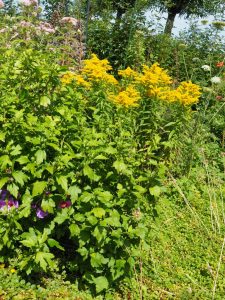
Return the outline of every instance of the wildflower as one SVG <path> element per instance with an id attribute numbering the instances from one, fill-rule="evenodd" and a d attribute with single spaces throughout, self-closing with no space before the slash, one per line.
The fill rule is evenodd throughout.
<path id="1" fill-rule="evenodd" d="M 113 84 L 118 84 L 117 80 L 115 79 L 113 75 L 106 73 L 111 70 L 112 70 L 112 68 L 107 59 L 100 60 L 95 54 L 92 54 L 91 59 L 84 60 L 84 66 L 82 70 L 82 75 L 86 76 L 90 81 L 92 81 Z"/>
<path id="2" fill-rule="evenodd" d="M 129 86 L 125 89 L 127 90 L 122 91 L 117 95 L 111 96 L 111 99 L 116 103 L 122 105 L 126 107 L 132 106 L 136 106 L 138 105 L 137 103 L 140 99 L 140 93 L 135 89 L 131 86 Z"/>
<path id="3" fill-rule="evenodd" d="M 211 69 L 209 65 L 203 65 L 201 68 L 205 71 L 210 71 Z"/>
<path id="4" fill-rule="evenodd" d="M 48 34 L 51 33 L 55 33 L 55 30 L 50 23 L 46 22 L 40 22 L 39 26 L 36 28 L 36 29 L 46 33 Z"/>
<path id="5" fill-rule="evenodd" d="M 215 76 L 211 78 L 211 82 L 215 84 L 219 84 L 221 82 L 221 78 L 216 76 Z"/>
<path id="6" fill-rule="evenodd" d="M 0 9 L 4 7 L 4 2 L 1 0 L 0 1 Z"/>
<path id="7" fill-rule="evenodd" d="M 19 206 L 19 205 L 18 201 L 14 199 L 12 195 L 6 190 L 0 190 L 0 210 L 3 211 L 6 209 L 8 211 L 9 211 L 13 208 L 18 208 Z"/>
<path id="8" fill-rule="evenodd" d="M 189 81 L 190 82 L 182 82 L 178 88 L 176 90 L 178 98 L 179 101 L 184 105 L 191 105 L 197 103 L 199 100 L 200 94 L 201 96 L 200 88 L 199 86 Z"/>
<path id="9" fill-rule="evenodd" d="M 60 80 L 62 83 L 63 84 L 70 84 L 74 79 L 76 75 L 74 72 L 67 71 L 69 72 L 67 72 L 64 74 L 63 75 Z"/>
<path id="10" fill-rule="evenodd" d="M 223 67 L 224 65 L 224 61 L 220 61 L 222 62 L 219 62 L 215 65 L 218 67 Z"/>
<path id="11" fill-rule="evenodd" d="M 216 95 L 216 100 L 220 101 L 221 99 L 222 101 L 223 97 L 218 95 L 217 97 Z"/>
<path id="12" fill-rule="evenodd" d="M 38 6 L 38 1 L 36 0 L 21 0 L 20 3 L 22 5 L 27 6 L 25 7 L 34 6 Z"/>
<path id="13" fill-rule="evenodd" d="M 65 23 L 72 24 L 74 26 L 78 26 L 80 22 L 80 21 L 72 17 L 64 17 L 61 19 L 61 23 Z"/>
<path id="14" fill-rule="evenodd" d="M 138 77 L 139 74 L 135 71 L 133 70 L 129 67 L 124 70 L 119 70 L 118 73 L 121 77 L 127 78 L 131 77 L 129 78 L 134 78 Z"/>
<path id="15" fill-rule="evenodd" d="M 48 217 L 48 212 L 43 211 L 41 208 L 37 208 L 36 212 L 36 216 L 40 219 L 42 219 L 46 217 L 47 215 Z"/>
<path id="16" fill-rule="evenodd" d="M 154 63 L 151 67 L 149 67 L 145 65 L 143 67 L 143 74 L 138 77 L 137 80 L 137 81 L 141 83 L 147 87 L 167 85 L 172 83 L 172 78 L 168 75 L 166 71 L 161 68 L 158 63 Z"/>
<path id="17" fill-rule="evenodd" d="M 59 204 L 59 208 L 63 208 L 61 209 L 66 208 L 67 208 L 71 206 L 72 204 L 70 200 L 66 200 L 68 201 L 61 201 Z"/>
<path id="18" fill-rule="evenodd" d="M 15 273 L 16 271 L 14 268 L 10 270 L 11 273 Z"/>

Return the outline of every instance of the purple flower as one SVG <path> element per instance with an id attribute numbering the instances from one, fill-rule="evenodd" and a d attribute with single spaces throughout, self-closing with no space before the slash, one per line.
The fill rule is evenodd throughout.
<path id="1" fill-rule="evenodd" d="M 6 205 L 6 202 L 4 200 L 0 200 L 0 210 L 3 210 Z"/>
<path id="2" fill-rule="evenodd" d="M 46 217 L 47 215 L 48 217 L 48 212 L 43 211 L 41 208 L 37 208 L 36 212 L 36 216 L 40 219 L 42 219 Z"/>
<path id="3" fill-rule="evenodd" d="M 4 190 L 0 190 L 0 198 L 1 200 L 5 200 L 8 192 L 7 190 L 3 189 Z"/>
<path id="4" fill-rule="evenodd" d="M 10 201 L 9 199 L 7 203 L 8 209 L 9 210 L 14 207 L 17 208 L 19 207 L 19 204 L 17 200 L 14 200 L 10 199 Z"/>

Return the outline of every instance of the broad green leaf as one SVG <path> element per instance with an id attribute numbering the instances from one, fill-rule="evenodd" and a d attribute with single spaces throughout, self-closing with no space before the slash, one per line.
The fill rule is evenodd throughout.
<path id="1" fill-rule="evenodd" d="M 107 278 L 103 276 L 99 276 L 99 277 L 93 279 L 93 281 L 95 284 L 96 288 L 96 292 L 99 293 L 103 291 L 104 290 L 108 289 L 109 284 Z"/>
<path id="2" fill-rule="evenodd" d="M 105 216 L 106 213 L 104 209 L 99 207 L 100 208 L 96 208 L 92 209 L 92 211 L 95 216 L 95 217 L 99 218 L 103 218 L 101 217 Z"/>
<path id="3" fill-rule="evenodd" d="M 62 187 L 65 192 L 67 192 L 68 188 L 68 184 L 67 177 L 65 176 L 61 176 L 57 178 L 57 180 L 58 184 Z"/>
<path id="4" fill-rule="evenodd" d="M 72 186 L 68 189 L 68 193 L 71 197 L 71 199 L 73 202 L 77 200 L 78 199 L 78 195 L 81 193 L 81 189 L 77 186 Z"/>
<path id="5" fill-rule="evenodd" d="M 46 161 L 46 152 L 43 150 L 38 150 L 35 154 L 37 164 L 41 164 L 45 159 Z"/>
<path id="6" fill-rule="evenodd" d="M 18 146 L 12 147 L 14 149 L 9 153 L 13 156 L 15 156 L 21 153 L 22 147 L 20 145 L 16 145 Z"/>
<path id="7" fill-rule="evenodd" d="M 51 103 L 51 100 L 46 96 L 42 96 L 40 100 L 40 105 L 46 107 Z"/>
<path id="8" fill-rule="evenodd" d="M 0 132 L 0 141 L 4 142 L 5 140 L 6 133 L 4 132 Z"/>
<path id="9" fill-rule="evenodd" d="M 76 224 L 71 224 L 69 227 L 71 235 L 72 236 L 78 236 L 80 232 L 80 229 L 78 225 Z"/>
<path id="10" fill-rule="evenodd" d="M 99 181 L 101 177 L 96 174 L 92 168 L 88 165 L 86 165 L 83 169 L 84 175 L 85 175 L 91 180 L 95 181 Z"/>
<path id="11" fill-rule="evenodd" d="M 54 247 L 55 247 L 63 251 L 65 251 L 65 250 L 59 243 L 59 242 L 51 238 L 49 238 L 47 242 L 48 242 L 48 244 L 51 248 Z"/>
<path id="12" fill-rule="evenodd" d="M 55 203 L 51 198 L 47 198 L 49 199 L 43 199 L 41 205 L 42 208 L 45 212 L 54 213 Z"/>
<path id="13" fill-rule="evenodd" d="M 113 164 L 113 166 L 117 171 L 119 173 L 125 174 L 127 170 L 127 168 L 126 164 L 122 161 L 120 161 L 116 160 Z"/>
<path id="14" fill-rule="evenodd" d="M 47 185 L 47 182 L 43 181 L 36 181 L 33 185 L 32 196 L 34 197 L 38 195 L 42 194 Z"/>
<path id="15" fill-rule="evenodd" d="M 21 165 L 25 164 L 29 162 L 29 160 L 27 156 L 21 156 L 15 160 L 21 164 Z"/>
<path id="16" fill-rule="evenodd" d="M 0 157 L 0 161 L 1 169 L 3 170 L 8 166 L 12 166 L 12 163 L 8 155 L 4 155 Z"/>
<path id="17" fill-rule="evenodd" d="M 16 198 L 17 198 L 19 189 L 19 187 L 13 183 L 11 185 L 10 183 L 7 187 L 7 190 Z"/>
<path id="18" fill-rule="evenodd" d="M 26 175 L 21 171 L 16 171 L 12 173 L 12 175 L 16 182 L 17 182 L 22 186 L 23 186 L 25 182 L 26 182 L 28 178 L 27 175 Z"/>
<path id="19" fill-rule="evenodd" d="M 149 191 L 151 195 L 158 197 L 159 196 L 161 192 L 161 188 L 159 186 L 155 186 L 150 188 L 149 187 Z"/>
<path id="20" fill-rule="evenodd" d="M 7 183 L 9 178 L 7 177 L 3 177 L 5 178 L 0 179 L 0 189 Z"/>

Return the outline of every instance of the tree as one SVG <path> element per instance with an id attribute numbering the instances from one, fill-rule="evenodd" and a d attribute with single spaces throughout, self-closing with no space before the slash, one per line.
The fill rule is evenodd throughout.
<path id="1" fill-rule="evenodd" d="M 154 0 L 149 2 L 149 5 L 153 8 L 158 8 L 163 12 L 167 12 L 167 19 L 164 31 L 165 34 L 171 35 L 174 24 L 175 19 L 177 15 L 181 16 L 182 15 L 188 18 L 188 17 L 193 16 L 203 17 L 207 15 L 208 14 L 212 14 L 216 12 L 218 8 L 219 8 L 224 4 L 224 0 L 168 0 Z"/>

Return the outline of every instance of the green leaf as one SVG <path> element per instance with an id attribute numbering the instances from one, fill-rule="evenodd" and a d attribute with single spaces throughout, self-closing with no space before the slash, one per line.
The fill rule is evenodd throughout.
<path id="1" fill-rule="evenodd" d="M 99 276 L 99 277 L 93 279 L 93 281 L 95 284 L 96 288 L 96 292 L 99 293 L 104 290 L 108 289 L 109 284 L 107 278 L 103 276 Z"/>
<path id="2" fill-rule="evenodd" d="M 63 251 L 65 251 L 65 250 L 59 243 L 59 242 L 51 238 L 49 238 L 47 242 L 48 242 L 48 244 L 51 248 L 54 247 L 55 247 Z"/>
<path id="3" fill-rule="evenodd" d="M 12 173 L 12 175 L 16 182 L 17 182 L 22 186 L 23 186 L 25 182 L 26 182 L 28 178 L 27 175 L 26 175 L 21 171 L 16 171 Z"/>
<path id="4" fill-rule="evenodd" d="M 40 105 L 46 107 L 51 103 L 51 100 L 46 96 L 42 96 L 40 100 Z"/>
<path id="5" fill-rule="evenodd" d="M 6 133 L 4 132 L 0 132 L 0 141 L 4 142 L 5 140 Z"/>
<path id="6" fill-rule="evenodd" d="M 33 185 L 32 196 L 34 197 L 38 195 L 42 194 L 47 185 L 47 182 L 43 181 L 36 181 Z"/>
<path id="7" fill-rule="evenodd" d="M 127 174 L 129 172 L 126 165 L 123 161 L 116 160 L 113 164 L 113 166 L 117 171 L 118 173 Z"/>
<path id="8" fill-rule="evenodd" d="M 95 217 L 100 218 L 101 218 L 106 215 L 104 214 L 106 213 L 104 209 L 99 207 L 100 208 L 96 208 L 92 209 L 92 211 L 95 216 Z"/>
<path id="9" fill-rule="evenodd" d="M 0 189 L 7 183 L 9 178 L 7 177 L 3 177 L 5 178 L 0 179 Z"/>
<path id="10" fill-rule="evenodd" d="M 0 161 L 1 169 L 3 170 L 8 166 L 12 166 L 12 163 L 8 155 L 4 155 L 0 157 Z"/>
<path id="11" fill-rule="evenodd" d="M 71 197 L 72 202 L 76 201 L 78 199 L 78 195 L 81 193 L 81 189 L 77 186 L 72 186 L 68 189 L 68 193 Z"/>
<path id="12" fill-rule="evenodd" d="M 67 177 L 65 176 L 61 176 L 57 178 L 57 181 L 60 186 L 61 184 L 61 186 L 64 190 L 66 193 L 68 189 L 68 184 Z"/>
<path id="13" fill-rule="evenodd" d="M 83 169 L 84 175 L 88 177 L 90 179 L 94 181 L 99 181 L 101 177 L 96 174 L 92 168 L 88 165 L 86 165 Z"/>
<path id="14" fill-rule="evenodd" d="M 46 161 L 46 152 L 43 150 L 38 150 L 35 154 L 37 164 L 41 164 L 45 159 Z"/>
<path id="15" fill-rule="evenodd" d="M 42 208 L 45 212 L 54 213 L 55 203 L 52 199 L 48 198 L 49 199 L 43 199 L 41 205 Z"/>
<path id="16" fill-rule="evenodd" d="M 21 153 L 22 147 L 19 145 L 18 145 L 15 147 L 16 146 L 12 147 L 14 149 L 9 153 L 13 156 L 15 156 Z"/>
<path id="17" fill-rule="evenodd" d="M 7 187 L 7 190 L 16 198 L 17 198 L 19 189 L 19 187 L 13 183 L 11 185 L 10 183 Z"/>
<path id="18" fill-rule="evenodd" d="M 51 253 L 41 252 L 37 252 L 35 259 L 35 262 L 40 265 L 41 268 L 45 271 L 46 271 L 48 265 L 52 265 L 52 260 L 54 257 L 55 256 Z"/>
<path id="19" fill-rule="evenodd" d="M 21 165 L 25 164 L 29 162 L 29 160 L 27 156 L 21 156 L 15 160 L 21 164 Z"/>
<path id="20" fill-rule="evenodd" d="M 78 225 L 76 224 L 71 224 L 69 227 L 71 235 L 72 236 L 78 236 L 80 233 L 80 229 Z"/>
<path id="21" fill-rule="evenodd" d="M 150 188 L 149 187 L 149 191 L 151 195 L 158 197 L 159 196 L 161 192 L 161 188 L 159 186 L 155 186 Z"/>

